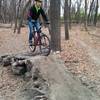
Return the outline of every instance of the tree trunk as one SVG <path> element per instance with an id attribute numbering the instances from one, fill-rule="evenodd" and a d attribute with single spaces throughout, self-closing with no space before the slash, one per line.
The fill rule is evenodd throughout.
<path id="1" fill-rule="evenodd" d="M 29 5 L 30 3 L 31 5 L 31 0 L 29 0 L 24 7 L 22 11 L 20 16 L 18 29 L 17 33 L 20 33 L 20 30 L 23 22 L 24 14 L 26 10 L 26 9 Z"/>
<path id="2" fill-rule="evenodd" d="M 15 22 L 14 33 L 16 32 L 18 21 L 19 16 L 19 12 L 20 8 L 21 0 L 19 0 L 18 6 L 16 14 Z"/>
<path id="3" fill-rule="evenodd" d="M 69 20 L 68 16 L 69 18 L 69 13 L 68 0 L 65 0 L 64 13 L 64 18 L 65 30 L 65 40 L 68 40 L 69 38 L 68 23 L 68 18 Z"/>
<path id="4" fill-rule="evenodd" d="M 4 19 L 4 23 L 8 22 L 7 21 L 7 7 L 6 9 L 7 5 L 7 1 L 5 0 L 3 2 L 3 7 L 4 5 L 3 9 L 4 17 L 3 15 Z"/>
<path id="5" fill-rule="evenodd" d="M 2 15 L 1 17 L 1 10 L 2 12 L 1 8 L 2 4 L 1 5 L 2 1 L 3 0 L 0 0 L 0 21 L 1 23 L 1 19 Z"/>
<path id="6" fill-rule="evenodd" d="M 71 30 L 71 0 L 69 0 L 69 27 Z"/>
<path id="7" fill-rule="evenodd" d="M 96 0 L 96 6 L 94 18 L 94 25 L 96 26 L 97 21 L 98 9 L 99 7 L 98 0 Z"/>
<path id="8" fill-rule="evenodd" d="M 77 1 L 77 11 L 75 17 L 76 18 L 76 22 L 79 23 L 81 19 L 80 17 L 80 13 L 81 9 L 80 11 L 81 8 L 82 0 L 78 0 L 80 1 Z"/>
<path id="9" fill-rule="evenodd" d="M 92 11 L 94 0 L 92 0 L 89 11 L 88 18 L 88 23 L 89 25 L 91 21 L 90 18 L 91 20 L 90 16 Z"/>
<path id="10" fill-rule="evenodd" d="M 87 28 L 87 0 L 85 0 L 85 11 L 84 24 L 86 30 Z"/>
<path id="11" fill-rule="evenodd" d="M 51 0 L 50 3 L 50 15 L 51 29 L 51 49 L 54 51 L 60 51 L 61 49 L 61 39 L 60 26 L 60 0 Z"/>
<path id="12" fill-rule="evenodd" d="M 10 5 L 10 15 L 11 21 L 10 19 L 11 27 L 12 27 L 14 22 L 17 22 L 15 21 L 16 19 L 16 0 L 11 0 Z M 12 16 L 12 14 L 13 14 L 13 15 Z"/>

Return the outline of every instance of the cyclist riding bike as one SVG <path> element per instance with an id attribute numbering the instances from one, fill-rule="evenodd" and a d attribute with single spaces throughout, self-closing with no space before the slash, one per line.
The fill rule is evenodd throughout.
<path id="1" fill-rule="evenodd" d="M 33 25 L 35 27 L 37 32 L 40 33 L 39 31 L 40 27 L 39 17 L 40 15 L 41 14 L 43 18 L 47 25 L 48 23 L 49 25 L 48 19 L 43 9 L 42 8 L 42 0 L 35 0 L 35 2 L 33 6 L 29 9 L 28 15 L 28 19 L 29 33 L 29 45 L 32 46 L 32 39 L 33 35 L 32 30 L 33 32 Z"/>

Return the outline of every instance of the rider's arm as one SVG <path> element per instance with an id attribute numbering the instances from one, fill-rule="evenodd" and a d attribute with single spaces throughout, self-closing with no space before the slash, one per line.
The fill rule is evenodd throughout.
<path id="1" fill-rule="evenodd" d="M 48 21 L 48 19 L 43 9 L 41 7 L 41 14 L 43 18 L 47 23 Z"/>
<path id="2" fill-rule="evenodd" d="M 31 18 L 32 14 L 32 7 L 31 7 L 28 12 L 27 16 L 27 20 L 32 20 L 32 16 Z"/>

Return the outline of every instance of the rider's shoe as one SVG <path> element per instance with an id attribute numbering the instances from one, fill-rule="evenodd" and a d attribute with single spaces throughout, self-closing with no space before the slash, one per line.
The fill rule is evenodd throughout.
<path id="1" fill-rule="evenodd" d="M 33 42 L 31 40 L 29 43 L 29 46 L 32 46 L 33 44 Z"/>
<path id="2" fill-rule="evenodd" d="M 32 46 L 34 44 L 30 43 L 29 46 Z"/>

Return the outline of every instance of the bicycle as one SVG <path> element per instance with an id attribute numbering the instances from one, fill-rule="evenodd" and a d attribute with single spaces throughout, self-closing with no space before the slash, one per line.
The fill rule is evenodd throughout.
<path id="1" fill-rule="evenodd" d="M 50 53 L 50 41 L 48 36 L 42 32 L 41 28 L 42 24 L 42 22 L 40 26 L 39 32 L 37 32 L 35 27 L 33 25 L 33 33 L 32 31 L 33 36 L 32 41 L 32 45 L 30 46 L 29 47 L 32 52 L 36 52 L 35 51 L 38 45 L 39 47 L 40 53 L 45 56 L 48 56 Z"/>

